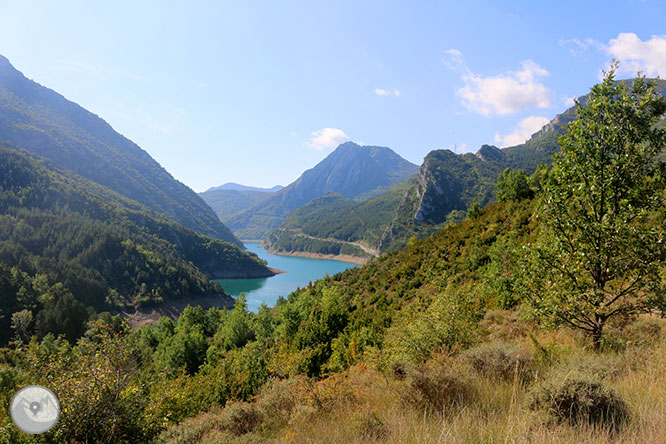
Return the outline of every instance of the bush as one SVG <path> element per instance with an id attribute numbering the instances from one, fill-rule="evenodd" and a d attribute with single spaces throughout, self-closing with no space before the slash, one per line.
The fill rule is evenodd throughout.
<path id="1" fill-rule="evenodd" d="M 440 365 L 424 365 L 410 370 L 399 394 L 402 401 L 417 408 L 423 408 L 441 411 L 450 406 L 461 406 L 473 397 L 473 391 L 469 385 L 448 368 Z"/>
<path id="2" fill-rule="evenodd" d="M 653 317 L 641 317 L 634 322 L 626 326 L 623 331 L 623 335 L 626 339 L 628 343 L 640 346 L 656 344 L 661 337 L 664 321 Z"/>
<path id="3" fill-rule="evenodd" d="M 557 421 L 565 421 L 571 424 L 577 424 L 592 423 L 613 429 L 617 429 L 626 422 L 629 417 L 629 411 L 627 405 L 614 391 L 599 380 L 578 375 L 572 375 L 565 379 L 557 378 L 551 378 L 533 390 L 532 395 L 531 407 L 535 409 L 545 409 Z"/>
<path id="4" fill-rule="evenodd" d="M 243 435 L 251 432 L 261 424 L 262 420 L 262 415 L 255 405 L 245 402 L 231 402 L 225 407 L 220 416 L 220 424 L 223 429 L 237 436 Z"/>
<path id="5" fill-rule="evenodd" d="M 484 344 L 468 350 L 464 352 L 463 359 L 473 367 L 478 372 L 487 377 L 505 380 L 510 380 L 517 376 L 520 380 L 525 381 L 531 377 L 534 365 L 534 358 L 527 350 L 520 346 L 512 343 L 504 342 L 494 342 L 490 344 Z"/>

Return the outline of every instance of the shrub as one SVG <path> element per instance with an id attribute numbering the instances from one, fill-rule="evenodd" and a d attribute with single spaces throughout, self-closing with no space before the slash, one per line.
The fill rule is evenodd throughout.
<path id="1" fill-rule="evenodd" d="M 505 342 L 494 342 L 490 344 L 484 344 L 468 350 L 464 352 L 463 359 L 473 367 L 478 372 L 487 377 L 506 380 L 510 380 L 517 376 L 523 381 L 529 379 L 532 374 L 534 363 L 534 358 L 526 349 L 516 344 Z"/>
<path id="2" fill-rule="evenodd" d="M 245 402 L 231 402 L 225 407 L 220 416 L 220 424 L 223 429 L 237 436 L 243 435 L 251 432 L 261 424 L 262 420 L 262 415 L 255 405 Z"/>
<path id="3" fill-rule="evenodd" d="M 626 326 L 623 331 L 623 335 L 629 343 L 640 346 L 649 345 L 657 343 L 661 335 L 664 324 L 664 321 L 653 317 L 642 317 L 634 322 Z"/>
<path id="4" fill-rule="evenodd" d="M 450 406 L 459 406 L 464 404 L 473 397 L 473 391 L 469 385 L 448 368 L 440 365 L 424 365 L 410 370 L 399 394 L 402 401 L 417 408 L 423 408 L 441 411 Z"/>
<path id="5" fill-rule="evenodd" d="M 628 408 L 624 401 L 610 388 L 606 386 L 600 380 L 576 375 L 572 375 L 564 379 L 558 378 L 551 378 L 533 390 L 532 395 L 531 407 L 535 409 L 544 408 L 556 421 L 565 421 L 571 424 L 592 423 L 612 429 L 616 429 L 626 422 L 629 416 Z"/>

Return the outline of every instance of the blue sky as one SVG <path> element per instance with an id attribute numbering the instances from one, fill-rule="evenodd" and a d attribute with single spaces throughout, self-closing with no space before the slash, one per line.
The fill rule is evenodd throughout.
<path id="1" fill-rule="evenodd" d="M 588 92 L 612 57 L 621 59 L 624 78 L 641 68 L 649 75 L 666 77 L 666 1 L 442 1 L 224 1 L 213 2 L 121 1 L 103 2 L 0 0 L 0 52 L 28 77 L 55 90 L 105 119 L 118 131 L 138 143 L 178 179 L 198 191 L 230 181 L 257 186 L 286 185 L 330 153 L 339 142 L 349 139 L 366 144 L 387 146 L 417 165 L 430 150 L 443 148 L 475 152 L 481 144 L 511 145 L 522 141 L 545 122 L 567 108 L 570 98 Z"/>

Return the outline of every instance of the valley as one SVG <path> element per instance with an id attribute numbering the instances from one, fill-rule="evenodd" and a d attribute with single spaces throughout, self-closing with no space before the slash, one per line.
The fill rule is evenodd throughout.
<path id="1" fill-rule="evenodd" d="M 237 444 L 318 443 L 558 443 L 631 444 L 666 441 L 666 131 L 666 81 L 642 76 L 618 81 L 619 63 L 615 59 L 586 95 L 551 102 L 539 81 L 549 73 L 530 59 L 503 76 L 477 76 L 459 50 L 449 48 L 447 68 L 467 84 L 455 91 L 465 109 L 488 119 L 473 130 L 483 134 L 525 101 L 524 90 L 541 99 L 530 102 L 533 110 L 565 110 L 552 119 L 526 114 L 523 134 L 495 132 L 495 143 L 473 149 L 433 145 L 418 165 L 399 155 L 408 145 L 454 140 L 441 121 L 435 136 L 418 134 L 434 116 L 416 115 L 417 86 L 367 88 L 365 78 L 353 79 L 370 104 L 334 110 L 336 101 L 350 100 L 347 91 L 328 99 L 324 118 L 315 92 L 300 98 L 288 88 L 267 99 L 282 77 L 296 75 L 295 65 L 272 71 L 269 85 L 257 85 L 257 97 L 233 96 L 246 83 L 253 86 L 268 64 L 280 65 L 270 57 L 231 82 L 216 84 L 185 75 L 189 88 L 171 79 L 153 80 L 94 67 L 108 85 L 127 77 L 149 89 L 170 85 L 152 115 L 140 106 L 124 114 L 126 128 L 147 128 L 155 134 L 135 140 L 162 140 L 165 146 L 155 158 L 94 113 L 24 75 L 0 54 L 0 409 L 0 444 L 71 443 Z M 50 388 L 61 407 L 56 425 L 39 437 L 24 433 L 11 410 L 40 402 L 16 406 L 12 395 L 21 388 L 37 384 Z M 381 121 L 382 140 L 399 140 L 396 149 L 353 141 L 343 130 L 322 125 L 348 116 L 366 115 L 365 127 Z M 172 175 L 156 159 L 181 162 L 205 153 L 223 156 L 203 158 L 191 179 L 198 193 Z M 480 85 L 511 85 L 516 99 L 500 108 L 490 104 L 502 94 L 479 97 L 471 90 Z M 304 122 L 279 125 L 263 114 L 274 101 L 286 115 L 293 99 Z M 238 41 L 223 39 L 215 57 L 232 58 Z M 248 17 L 230 16 L 224 30 L 253 23 Z M 323 84 L 334 91 L 343 74 L 332 69 Z M 454 127 L 459 110 L 452 106 L 447 124 Z M 390 70 L 375 60 L 362 69 Z M 169 46 L 169 58 L 178 59 L 180 48 Z M 260 167 L 259 156 L 280 161 Z M 72 73 L 92 66 L 69 63 Z M 284 149 L 284 139 L 294 143 L 294 152 Z M 358 43 L 358 34 L 340 35 Z M 219 112 L 226 100 L 235 106 Z"/>

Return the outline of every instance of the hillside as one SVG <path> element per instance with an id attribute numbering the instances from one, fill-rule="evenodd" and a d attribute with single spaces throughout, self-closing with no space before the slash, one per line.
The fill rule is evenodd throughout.
<path id="1" fill-rule="evenodd" d="M 221 221 L 225 222 L 243 211 L 248 209 L 266 200 L 272 196 L 274 192 L 251 190 L 221 189 L 212 189 L 199 194 L 202 199 L 213 209 Z"/>
<path id="2" fill-rule="evenodd" d="M 242 246 L 240 242 L 219 220 L 215 214 L 195 192 L 176 180 L 141 148 L 115 131 L 105 121 L 55 92 L 28 79 L 13 67 L 6 58 L 0 56 L 0 140 L 7 141 L 51 160 L 61 167 L 126 196 L 193 230 Z"/>
<path id="3" fill-rule="evenodd" d="M 338 147 L 316 166 L 305 172 L 294 182 L 264 201 L 227 220 L 227 224 L 234 233 L 241 238 L 263 239 L 270 230 L 278 227 L 292 211 L 316 198 L 332 192 L 337 193 L 346 198 L 361 201 L 377 196 L 416 173 L 418 167 L 405 160 L 388 148 L 372 146 L 361 146 L 351 142 L 346 142 Z"/>
<path id="4" fill-rule="evenodd" d="M 25 309 L 39 310 L 44 304 L 40 295 L 61 287 L 60 293 L 71 293 L 75 301 L 96 311 L 108 310 L 115 311 L 151 307 L 162 302 L 217 295 L 221 305 L 229 305 L 233 300 L 210 278 L 243 277 L 264 277 L 273 275 L 262 260 L 232 244 L 197 233 L 161 216 L 143 205 L 13 146 L 0 145 L 0 262 L 4 271 L 22 277 L 3 293 L 0 322 L 4 325 L 0 330 L 8 333 L 12 313 Z M 34 291 L 33 299 L 27 298 Z"/>
<path id="5" fill-rule="evenodd" d="M 350 255 L 368 259 L 379 254 L 378 246 L 387 227 L 387 221 L 391 220 L 409 186 L 409 179 L 391 188 L 385 193 L 363 202 L 355 202 L 336 194 L 330 194 L 316 199 L 292 212 L 281 226 L 267 235 L 264 244 L 270 251 L 278 254 L 282 252 L 305 252 L 309 253 Z"/>

